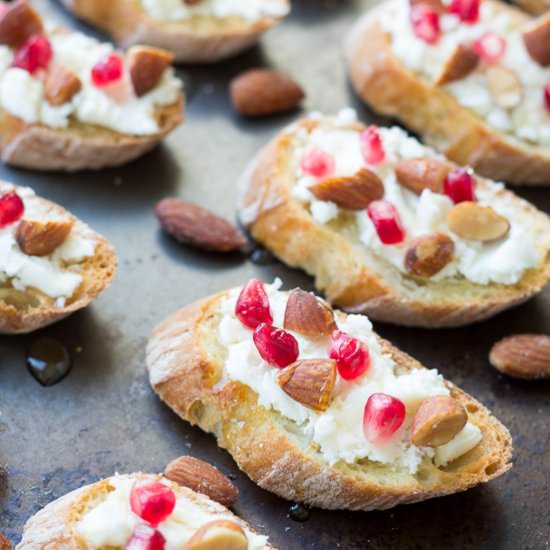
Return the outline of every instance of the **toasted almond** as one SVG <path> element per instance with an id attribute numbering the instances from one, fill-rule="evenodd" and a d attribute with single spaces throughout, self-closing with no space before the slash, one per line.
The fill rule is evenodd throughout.
<path id="1" fill-rule="evenodd" d="M 79 77 L 71 70 L 61 65 L 54 65 L 47 74 L 45 79 L 44 86 L 45 96 L 50 105 L 55 106 L 59 106 L 71 100 L 73 96 L 77 94 L 82 89 L 82 83 Z"/>
<path id="2" fill-rule="evenodd" d="M 127 57 L 129 70 L 134 90 L 137 96 L 140 97 L 152 90 L 159 82 L 165 70 L 170 66 L 174 59 L 173 54 L 165 50 L 148 46 L 133 46 L 128 51 Z"/>
<path id="3" fill-rule="evenodd" d="M 400 184 L 419 196 L 425 188 L 437 193 L 442 193 L 445 179 L 454 168 L 452 164 L 437 159 L 429 158 L 402 160 L 398 162 L 395 168 L 396 177 Z"/>
<path id="4" fill-rule="evenodd" d="M 412 274 L 421 277 L 431 277 L 441 271 L 444 267 L 450 263 L 454 255 L 455 246 L 453 241 L 447 235 L 438 233 L 429 235 L 422 236 L 414 240 L 406 251 L 404 264 L 407 271 Z"/>
<path id="5" fill-rule="evenodd" d="M 312 293 L 296 288 L 290 293 L 285 310 L 284 327 L 285 329 L 294 331 L 309 337 L 324 336 L 330 335 L 337 328 L 334 318 L 334 314 L 330 306 L 316 297 Z"/>
<path id="6" fill-rule="evenodd" d="M 488 86 L 492 97 L 497 105 L 505 109 L 513 108 L 520 103 L 522 98 L 523 92 L 521 83 L 516 74 L 511 70 L 502 66 L 492 66 L 487 69 Z"/>
<path id="7" fill-rule="evenodd" d="M 329 359 L 311 359 L 307 360 L 300 360 L 283 369 L 277 376 L 277 381 L 282 390 L 295 400 L 307 407 L 320 412 L 327 410 L 331 403 L 336 377 L 336 362 Z"/>
<path id="8" fill-rule="evenodd" d="M 437 447 L 450 441 L 465 427 L 468 417 L 465 408 L 457 401 L 449 396 L 434 396 L 423 400 L 413 419 L 411 441 L 414 445 L 419 446 Z"/>
<path id="9" fill-rule="evenodd" d="M 228 520 L 215 520 L 204 525 L 198 530 L 194 534 L 184 547 L 184 550 L 248 550 L 248 539 L 242 527 L 235 522 Z"/>
<path id="10" fill-rule="evenodd" d="M 197 5 L 204 1 L 205 0 L 183 0 L 184 4 L 192 6 L 193 5 Z"/>
<path id="11" fill-rule="evenodd" d="M 10 550 L 12 549 L 12 545 L 10 541 L 4 535 L 0 534 L 0 550 Z"/>
<path id="12" fill-rule="evenodd" d="M 496 368 L 503 373 L 516 378 L 529 379 L 537 379 L 550 378 L 550 336 L 531 334 L 523 334 L 510 336 L 496 343 L 491 350 L 489 357 L 490 363 Z"/>
<path id="13" fill-rule="evenodd" d="M 315 183 L 308 188 L 314 194 L 317 199 L 325 201 L 331 201 L 337 204 L 341 208 L 353 210 L 361 210 L 367 208 L 370 203 L 383 197 L 384 193 L 384 187 L 382 182 L 376 174 L 367 168 L 362 168 L 355 174 L 348 177 L 338 177 L 328 178 Z"/>
<path id="14" fill-rule="evenodd" d="M 50 254 L 62 244 L 68 236 L 74 224 L 74 219 L 43 221 L 31 219 L 23 219 L 19 224 L 16 231 L 16 240 L 21 250 L 26 254 L 32 256 L 46 256 Z"/>
<path id="15" fill-rule="evenodd" d="M 505 237 L 508 233 L 510 229 L 510 223 L 506 218 L 500 215 L 492 207 L 484 207 L 474 202 L 463 202 L 454 206 L 449 212 L 447 216 L 447 223 L 450 228 L 455 234 L 464 239 L 486 242 L 496 240 Z"/>
<path id="16" fill-rule="evenodd" d="M 462 79 L 475 70 L 479 63 L 480 58 L 476 52 L 472 49 L 463 45 L 457 45 L 449 58 L 448 58 L 435 82 L 436 86 L 441 86 Z"/>
<path id="17" fill-rule="evenodd" d="M 41 17 L 26 0 L 19 0 L 11 5 L 0 17 L 0 44 L 6 45 L 12 48 L 16 48 L 22 45 L 27 39 L 36 34 L 42 34 L 44 29 Z"/>
<path id="18" fill-rule="evenodd" d="M 413 6 L 417 4 L 423 4 L 431 8 L 438 13 L 441 14 L 445 13 L 447 11 L 445 6 L 441 0 L 410 0 L 410 5 Z"/>
<path id="19" fill-rule="evenodd" d="M 199 459 L 189 456 L 181 456 L 166 466 L 164 473 L 165 477 L 181 485 L 203 494 L 227 507 L 232 506 L 237 499 L 239 494 L 237 487 L 223 474 L 215 467 Z"/>
<path id="20" fill-rule="evenodd" d="M 546 14 L 534 20 L 527 30 L 523 34 L 523 38 L 526 48 L 533 60 L 537 62 L 540 66 L 546 67 L 550 65 L 550 14 Z"/>

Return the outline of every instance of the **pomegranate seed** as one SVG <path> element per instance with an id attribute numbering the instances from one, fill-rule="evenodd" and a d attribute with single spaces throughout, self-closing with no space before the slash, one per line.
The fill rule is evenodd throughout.
<path id="1" fill-rule="evenodd" d="M 385 153 L 379 131 L 376 126 L 370 126 L 360 133 L 361 149 L 363 157 L 366 163 L 370 165 L 376 165 L 384 161 L 385 157 Z"/>
<path id="2" fill-rule="evenodd" d="M 357 378 L 366 372 L 370 365 L 370 357 L 368 349 L 366 345 L 358 340 L 343 332 L 336 330 L 331 334 L 331 348 L 329 354 L 331 359 L 336 361 L 338 371 L 341 377 L 347 380 L 352 380 Z"/>
<path id="3" fill-rule="evenodd" d="M 550 112 L 550 81 L 546 86 L 544 90 L 544 98 L 546 107 L 549 112 Z"/>
<path id="4" fill-rule="evenodd" d="M 14 54 L 13 66 L 27 71 L 32 74 L 41 69 L 46 69 L 51 61 L 53 55 L 53 51 L 50 42 L 45 36 L 40 35 L 36 35 L 29 38 Z"/>
<path id="5" fill-rule="evenodd" d="M 398 212 L 395 206 L 388 201 L 378 200 L 371 203 L 368 207 L 367 211 L 368 215 L 375 227 L 379 238 L 382 243 L 388 245 L 402 243 L 405 237 L 405 232 Z"/>
<path id="6" fill-rule="evenodd" d="M 298 343 L 294 337 L 283 329 L 279 329 L 268 324 L 262 323 L 256 327 L 253 336 L 254 342 L 261 357 L 270 364 L 279 368 L 284 368 L 297 360 L 299 353 Z"/>
<path id="7" fill-rule="evenodd" d="M 507 44 L 504 38 L 493 32 L 487 32 L 474 42 L 473 47 L 474 51 L 486 62 L 490 64 L 495 64 L 502 58 L 505 53 L 507 48 Z"/>
<path id="8" fill-rule="evenodd" d="M 106 86 L 120 79 L 123 74 L 123 60 L 118 54 L 110 54 L 95 64 L 91 71 L 92 80 L 95 86 L 100 87 Z"/>
<path id="9" fill-rule="evenodd" d="M 139 524 L 135 529 L 130 539 L 126 545 L 124 550 L 164 550 L 166 542 L 164 537 L 160 532 L 145 524 Z"/>
<path id="10" fill-rule="evenodd" d="M 133 512 L 142 519 L 155 527 L 168 518 L 173 511 L 176 503 L 176 498 L 174 493 L 170 487 L 158 481 L 138 483 L 132 488 L 130 498 L 130 505 Z"/>
<path id="11" fill-rule="evenodd" d="M 445 179 L 444 184 L 444 194 L 446 195 L 456 204 L 467 201 L 476 201 L 475 190 L 475 179 L 468 171 L 462 168 L 458 168 L 449 173 Z"/>
<path id="12" fill-rule="evenodd" d="M 438 13 L 433 9 L 427 5 L 422 3 L 416 3 L 411 8 L 410 17 L 414 32 L 417 37 L 429 44 L 435 44 L 439 39 L 441 33 Z"/>
<path id="13" fill-rule="evenodd" d="M 314 148 L 304 155 L 301 162 L 301 168 L 303 172 L 316 178 L 324 178 L 329 176 L 334 173 L 335 167 L 335 159 L 332 155 L 317 148 Z"/>
<path id="14" fill-rule="evenodd" d="M 400 428 L 404 421 L 406 412 L 404 403 L 398 399 L 389 395 L 382 393 L 375 393 L 370 396 L 365 406 L 363 424 L 365 438 L 372 443 L 381 443 L 387 440 Z"/>
<path id="15" fill-rule="evenodd" d="M 0 197 L 0 229 L 18 221 L 22 216 L 24 212 L 24 203 L 17 193 L 13 192 L 9 192 Z"/>
<path id="16" fill-rule="evenodd" d="M 455 14 L 459 17 L 461 21 L 472 24 L 477 22 L 479 20 L 479 16 L 480 0 L 453 0 L 448 7 L 448 11 Z"/>
<path id="17" fill-rule="evenodd" d="M 263 323 L 272 324 L 273 320 L 270 310 L 269 300 L 262 281 L 255 279 L 251 279 L 242 289 L 236 303 L 235 313 L 242 324 L 254 330 L 259 324 Z"/>

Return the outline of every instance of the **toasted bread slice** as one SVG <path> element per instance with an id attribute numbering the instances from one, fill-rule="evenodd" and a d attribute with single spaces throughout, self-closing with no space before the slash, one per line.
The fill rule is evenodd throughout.
<path id="1" fill-rule="evenodd" d="M 220 326 L 226 323 L 227 303 L 233 304 L 240 289 L 232 289 L 183 308 L 156 328 L 148 345 L 147 362 L 151 384 L 162 400 L 182 418 L 215 435 L 219 446 L 228 450 L 242 470 L 261 487 L 289 500 L 327 509 L 373 510 L 390 508 L 399 504 L 415 502 L 464 490 L 497 477 L 510 468 L 511 440 L 508 431 L 477 401 L 450 383 L 439 381 L 468 412 L 469 420 L 481 432 L 480 443 L 444 467 L 437 467 L 430 458 L 421 459 L 415 474 L 405 467 L 364 457 L 353 460 L 327 458 L 327 453 L 312 435 L 320 424 L 324 412 L 314 419 L 319 424 L 306 424 L 292 420 L 281 413 L 277 400 L 283 399 L 294 415 L 310 414 L 303 405 L 288 400 L 276 384 L 268 383 L 280 370 L 254 360 L 254 368 L 242 367 L 242 382 L 230 376 L 228 368 L 228 347 L 222 343 Z M 371 371 L 376 376 L 382 363 L 389 361 L 397 375 L 428 374 L 422 365 L 377 336 L 370 328 L 354 336 L 368 343 L 372 363 L 362 380 L 369 384 Z M 346 428 L 360 447 L 367 444 L 362 435 L 355 435 L 357 427 L 361 434 L 361 418 L 351 415 L 345 425 L 339 417 L 322 425 L 333 426 L 346 442 Z M 333 402 L 345 408 L 354 386 L 338 386 L 344 381 L 337 381 Z M 311 353 L 311 340 L 300 339 L 300 352 Z M 373 390 L 363 386 L 360 395 L 361 413 L 363 404 Z M 352 318 L 338 312 L 335 316 L 340 328 Z M 252 390 L 253 381 L 265 381 L 265 393 Z M 249 361 L 248 351 L 235 355 L 237 363 Z M 363 316 L 351 316 L 356 323 L 369 323 Z M 278 311 L 274 322 L 280 327 L 282 311 Z M 324 419 L 328 420 L 333 410 L 331 404 Z M 414 411 L 407 409 L 407 418 Z M 325 345 L 317 340 L 313 345 Z"/>
<path id="2" fill-rule="evenodd" d="M 28 189 L 22 188 L 0 181 L 0 196 L 11 191 L 19 192 L 24 198 L 26 212 L 32 212 L 32 219 L 58 219 L 71 220 L 73 224 L 68 238 L 74 233 L 94 245 L 94 252 L 80 260 L 61 261 L 61 272 L 74 273 L 81 277 L 81 282 L 71 296 L 63 298 L 62 302 L 33 286 L 28 286 L 22 289 L 20 283 L 15 288 L 9 278 L 0 283 L 0 333 L 14 334 L 31 332 L 60 320 L 74 312 L 85 307 L 110 285 L 117 268 L 117 259 L 115 251 L 105 238 L 91 230 L 86 224 L 75 218 L 62 207 L 43 198 L 30 194 Z M 20 221 L 15 224 L 1 231 L 15 231 Z M 51 261 L 51 254 L 45 260 Z M 27 219 L 24 212 L 22 220 Z"/>
<path id="3" fill-rule="evenodd" d="M 78 489 L 69 493 L 48 505 L 27 521 L 23 533 L 22 539 L 16 548 L 20 550 L 34 550 L 49 548 L 53 550 L 86 549 L 94 546 L 87 544 L 87 536 L 102 536 L 97 531 L 93 533 L 89 523 L 85 531 L 79 529 L 79 523 L 87 514 L 97 508 L 115 491 L 126 491 L 135 483 L 161 481 L 169 486 L 176 495 L 178 520 L 170 524 L 170 530 L 164 532 L 164 536 L 169 538 L 169 542 L 176 542 L 180 549 L 202 525 L 214 521 L 228 521 L 246 535 L 251 550 L 273 549 L 264 536 L 259 535 L 244 521 L 236 516 L 226 508 L 203 495 L 169 481 L 163 477 L 149 474 L 136 473 L 127 475 L 118 475 Z M 122 499 L 109 512 L 108 518 L 110 537 L 126 541 L 125 543 L 100 546 L 105 548 L 122 549 L 129 539 L 133 528 L 139 523 L 139 518 L 131 513 L 129 502 L 126 506 Z M 104 525 L 100 522 L 97 526 L 99 532 Z M 189 518 L 183 515 L 186 511 L 190 513 Z M 118 521 L 122 515 L 127 521 Z M 163 533 L 162 523 L 158 530 Z"/>
<path id="4" fill-rule="evenodd" d="M 489 318 L 501 311 L 521 303 L 541 290 L 550 278 L 550 219 L 527 202 L 489 181 L 476 177 L 478 191 L 491 193 L 487 204 L 509 203 L 513 205 L 515 219 L 531 226 L 538 257 L 538 261 L 509 284 L 493 282 L 477 284 L 458 273 L 453 276 L 417 279 L 364 244 L 360 237 L 358 223 L 352 210 L 339 209 L 337 216 L 325 223 L 317 223 L 309 206 L 300 200 L 296 193 L 300 167 L 295 157 L 296 140 L 318 129 L 361 132 L 364 126 L 352 121 L 340 123 L 339 118 L 316 117 L 304 119 L 283 131 L 253 161 L 243 177 L 243 194 L 240 211 L 241 220 L 255 238 L 289 266 L 301 268 L 314 277 L 317 288 L 325 293 L 329 301 L 349 311 L 366 313 L 373 319 L 397 324 L 435 328 L 458 326 Z M 436 157 L 435 153 L 408 138 L 398 129 L 379 129 L 393 139 L 395 133 L 403 143 L 412 145 L 413 155 Z M 333 151 L 337 164 L 349 156 L 341 148 Z M 417 200 L 413 194 L 403 189 L 403 201 Z M 438 229 L 448 232 L 444 225 Z M 409 225 L 408 232 L 416 228 Z"/>
<path id="5" fill-rule="evenodd" d="M 417 75 L 402 64 L 393 51 L 389 33 L 385 30 L 383 20 L 388 11 L 405 9 L 406 3 L 399 0 L 388 0 L 365 14 L 357 23 L 351 32 L 347 45 L 347 55 L 350 78 L 357 94 L 377 112 L 397 118 L 414 131 L 418 132 L 426 143 L 434 147 L 459 164 L 472 166 L 479 173 L 487 177 L 518 185 L 550 184 L 550 146 L 521 139 L 514 134 L 498 131 L 472 110 L 460 104 L 445 88 Z M 519 9 L 494 0 L 484 0 L 482 4 L 492 7 L 495 21 L 499 15 L 509 18 L 517 29 L 529 23 L 530 18 Z M 545 116 L 543 100 L 543 85 L 540 90 L 541 116 Z M 534 60 L 526 61 L 535 65 Z"/>
<path id="6" fill-rule="evenodd" d="M 66 7 L 77 16 L 110 34 L 117 43 L 124 47 L 139 43 L 165 48 L 173 53 L 177 62 L 190 63 L 213 63 L 233 56 L 254 45 L 265 32 L 279 23 L 283 16 L 266 16 L 254 21 L 249 21 L 240 17 L 229 17 L 217 18 L 206 16 L 195 16 L 187 20 L 168 22 L 156 20 L 148 14 L 138 0 L 62 0 Z M 280 0 L 282 14 L 290 9 L 289 0 Z"/>

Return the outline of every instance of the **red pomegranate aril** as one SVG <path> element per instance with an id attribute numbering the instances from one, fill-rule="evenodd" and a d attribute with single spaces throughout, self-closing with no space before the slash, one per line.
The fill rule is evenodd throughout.
<path id="1" fill-rule="evenodd" d="M 550 113 L 550 81 L 546 86 L 544 90 L 544 99 L 546 108 Z"/>
<path id="2" fill-rule="evenodd" d="M 382 243 L 388 245 L 398 244 L 404 241 L 405 237 L 405 232 L 398 212 L 395 206 L 391 202 L 380 200 L 371 202 L 367 210 L 368 215 L 376 229 L 379 238 Z"/>
<path id="3" fill-rule="evenodd" d="M 40 35 L 36 35 L 31 37 L 14 53 L 13 66 L 27 71 L 32 74 L 41 69 L 47 68 L 53 56 L 53 51 L 50 42 L 45 36 Z"/>
<path id="4" fill-rule="evenodd" d="M 429 44 L 435 44 L 439 39 L 441 34 L 439 18 L 439 14 L 432 8 L 426 4 L 419 3 L 411 5 L 410 18 L 414 33 L 419 38 Z"/>
<path id="5" fill-rule="evenodd" d="M 151 481 L 153 482 L 136 483 L 132 489 L 130 497 L 130 505 L 133 512 L 142 519 L 155 527 L 168 518 L 173 512 L 176 502 L 176 498 L 174 493 L 170 487 L 158 481 Z"/>
<path id="6" fill-rule="evenodd" d="M 449 173 L 445 179 L 444 184 L 444 194 L 446 195 L 456 204 L 467 201 L 476 201 L 475 190 L 475 179 L 465 168 L 458 168 Z"/>
<path id="7" fill-rule="evenodd" d="M 492 64 L 498 63 L 505 53 L 507 48 L 507 44 L 504 38 L 493 32 L 487 32 L 474 42 L 473 47 L 474 51 L 487 63 Z"/>
<path id="8" fill-rule="evenodd" d="M 265 290 L 263 282 L 257 279 L 251 279 L 242 289 L 236 303 L 235 314 L 242 324 L 249 328 L 254 329 L 261 323 L 272 324 L 273 321 L 270 309 L 269 299 Z"/>
<path id="9" fill-rule="evenodd" d="M 331 176 L 335 170 L 335 159 L 332 155 L 317 148 L 314 148 L 307 152 L 303 157 L 301 161 L 301 168 L 304 173 L 319 179 Z"/>
<path id="10" fill-rule="evenodd" d="M 5 228 L 5 227 L 18 221 L 23 215 L 25 209 L 23 200 L 21 198 L 16 192 L 9 192 L 0 197 L 0 229 Z"/>
<path id="11" fill-rule="evenodd" d="M 453 0 L 448 7 L 449 12 L 457 15 L 462 22 L 473 24 L 479 20 L 480 0 Z"/>
<path id="12" fill-rule="evenodd" d="M 365 406 L 363 424 L 364 434 L 367 440 L 375 444 L 379 444 L 384 442 L 391 438 L 403 424 L 405 417 L 406 411 L 404 403 L 395 397 L 382 393 L 375 393 L 370 396 Z"/>
<path id="13" fill-rule="evenodd" d="M 94 65 L 91 71 L 91 75 L 93 84 L 98 87 L 104 87 L 121 79 L 123 75 L 124 65 L 122 57 L 116 54 L 109 54 Z"/>
<path id="14" fill-rule="evenodd" d="M 130 539 L 126 545 L 124 550 L 164 550 L 166 541 L 162 533 L 146 524 L 139 524 L 134 530 Z"/>
<path id="15" fill-rule="evenodd" d="M 363 130 L 360 135 L 361 151 L 365 162 L 370 165 L 377 165 L 384 161 L 385 157 L 385 153 L 381 137 L 378 128 L 375 126 L 370 126 Z"/>
<path id="16" fill-rule="evenodd" d="M 265 323 L 263 323 L 257 326 L 253 334 L 253 340 L 260 355 L 265 361 L 271 365 L 279 368 L 283 368 L 293 363 L 298 359 L 299 353 L 298 341 L 289 333 L 282 329 L 277 328 Z"/>
<path id="17" fill-rule="evenodd" d="M 342 331 L 336 330 L 331 334 L 331 347 L 329 353 L 330 358 L 335 360 L 337 365 L 337 370 L 341 377 L 347 380 L 354 380 L 366 372 L 370 365 L 370 355 L 367 346 L 363 343 Z"/>

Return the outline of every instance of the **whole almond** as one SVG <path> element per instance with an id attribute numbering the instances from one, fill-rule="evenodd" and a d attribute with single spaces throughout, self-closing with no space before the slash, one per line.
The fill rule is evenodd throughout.
<path id="1" fill-rule="evenodd" d="M 439 14 L 443 14 L 447 11 L 445 5 L 441 0 L 410 0 L 410 7 L 418 4 L 422 4 L 427 6 L 431 8 Z"/>
<path id="2" fill-rule="evenodd" d="M 400 160 L 395 167 L 396 178 L 400 184 L 414 193 L 420 195 L 424 189 L 429 189 L 433 192 L 438 193 L 442 193 L 445 179 L 454 168 L 452 164 L 436 159 L 426 158 L 420 159 Z"/>
<path id="3" fill-rule="evenodd" d="M 189 541 L 185 545 L 183 550 L 246 550 L 249 548 L 248 539 L 242 527 L 235 522 L 228 520 L 215 520 L 204 525 L 196 531 Z"/>
<path id="4" fill-rule="evenodd" d="M 298 288 L 290 292 L 286 307 L 284 322 L 284 328 L 311 337 L 328 336 L 337 328 L 334 318 L 334 314 L 331 307 L 317 298 L 311 293 Z"/>
<path id="5" fill-rule="evenodd" d="M 523 95 L 522 85 L 516 74 L 508 68 L 500 66 L 492 66 L 487 69 L 488 88 L 496 104 L 505 109 L 513 108 L 520 103 Z"/>
<path id="6" fill-rule="evenodd" d="M 490 363 L 496 368 L 503 373 L 516 378 L 529 379 L 537 379 L 550 378 L 550 336 L 531 334 L 523 334 L 510 336 L 496 343 L 491 350 L 489 357 Z"/>
<path id="7" fill-rule="evenodd" d="M 406 251 L 404 263 L 407 271 L 412 274 L 421 277 L 432 277 L 443 269 L 453 259 L 455 248 L 454 242 L 446 234 L 435 234 L 422 236 L 414 240 Z"/>
<path id="8" fill-rule="evenodd" d="M 199 459 L 189 456 L 181 456 L 173 461 L 165 467 L 164 475 L 166 478 L 192 490 L 206 495 L 213 500 L 227 507 L 232 506 L 238 498 L 239 492 L 236 486 L 223 474 L 215 467 Z"/>
<path id="9" fill-rule="evenodd" d="M 474 202 L 467 201 L 456 205 L 450 210 L 447 216 L 447 223 L 450 228 L 455 234 L 464 239 L 486 242 L 496 240 L 504 237 L 508 234 L 510 227 L 509 221 L 504 217 L 500 215 L 491 207 L 484 207 Z"/>
<path id="10" fill-rule="evenodd" d="M 535 61 L 541 66 L 546 67 L 550 65 L 550 14 L 547 14 L 534 20 L 532 24 L 523 34 L 523 38 L 525 46 L 531 57 Z"/>
<path id="11" fill-rule="evenodd" d="M 140 97 L 152 90 L 159 82 L 165 70 L 170 66 L 174 59 L 173 54 L 165 50 L 148 46 L 133 46 L 128 51 L 127 58 L 129 70 L 134 90 L 137 96 Z"/>
<path id="12" fill-rule="evenodd" d="M 54 65 L 47 73 L 44 83 L 44 90 L 45 96 L 49 104 L 53 106 L 59 106 L 71 100 L 73 96 L 77 94 L 82 89 L 82 83 L 79 77 L 71 70 L 61 65 Z"/>
<path id="13" fill-rule="evenodd" d="M 205 0 L 183 0 L 184 4 L 189 5 L 197 5 L 204 1 Z"/>
<path id="14" fill-rule="evenodd" d="M 241 249 L 246 245 L 246 237 L 232 224 L 209 211 L 195 204 L 176 198 L 168 198 L 159 202 L 154 210 L 163 229 L 178 241 L 201 249 L 220 252 L 229 252 Z"/>
<path id="15" fill-rule="evenodd" d="M 444 65 L 439 76 L 436 78 L 435 83 L 438 87 L 464 78 L 476 69 L 479 63 L 480 58 L 476 52 L 472 49 L 463 45 L 457 45 L 453 52 Z"/>
<path id="16" fill-rule="evenodd" d="M 11 5 L 0 17 L 0 44 L 6 45 L 12 48 L 16 48 L 22 45 L 27 39 L 36 34 L 42 34 L 44 29 L 41 17 L 31 6 L 26 0 L 19 0 Z"/>
<path id="17" fill-rule="evenodd" d="M 0 550 L 10 550 L 12 549 L 12 545 L 10 541 L 4 535 L 0 534 Z"/>
<path id="18" fill-rule="evenodd" d="M 63 220 L 42 221 L 30 219 L 23 219 L 19 224 L 16 231 L 16 240 L 21 250 L 26 254 L 32 256 L 46 256 L 50 254 L 62 244 L 67 238 L 74 224 L 74 220 L 69 219 Z"/>
<path id="19" fill-rule="evenodd" d="M 234 109 L 242 115 L 251 116 L 262 116 L 289 111 L 297 108 L 304 97 L 304 92 L 298 84 L 286 75 L 278 71 L 263 69 L 254 69 L 241 74 L 230 83 L 230 95 Z"/>
<path id="20" fill-rule="evenodd" d="M 449 442 L 463 429 L 466 424 L 468 417 L 466 410 L 459 402 L 449 396 L 434 396 L 423 400 L 413 419 L 411 441 L 415 446 L 423 446 L 436 447 Z"/>
<path id="21" fill-rule="evenodd" d="M 380 178 L 373 172 L 366 168 L 361 168 L 354 176 L 328 178 L 315 183 L 308 188 L 314 194 L 317 199 L 324 201 L 332 201 L 340 207 L 345 209 L 356 210 L 361 210 L 367 208 L 371 202 L 382 198 L 384 194 L 384 187 Z"/>
<path id="22" fill-rule="evenodd" d="M 336 361 L 329 359 L 311 359 L 307 360 L 300 360 L 283 369 L 277 376 L 277 382 L 284 392 L 303 405 L 313 410 L 321 412 L 327 410 L 330 405 L 336 380 Z"/>

